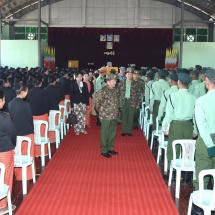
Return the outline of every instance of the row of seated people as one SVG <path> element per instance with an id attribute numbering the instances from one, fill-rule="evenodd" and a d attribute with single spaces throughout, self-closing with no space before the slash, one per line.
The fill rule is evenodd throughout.
<path id="1" fill-rule="evenodd" d="M 90 115 L 92 108 L 92 102 L 88 88 L 89 90 L 88 74 L 85 74 L 86 81 L 82 82 L 83 78 L 81 73 L 76 73 L 76 81 L 74 81 L 70 87 L 70 95 L 66 95 L 64 100 L 61 100 L 59 94 L 59 89 L 56 85 L 56 80 L 54 76 L 50 76 L 48 80 L 49 84 L 46 88 L 42 89 L 42 78 L 38 76 L 34 78 L 34 87 L 28 91 L 28 87 L 23 84 L 16 91 L 16 96 L 10 101 L 5 101 L 4 86 L 0 93 L 0 109 L 2 110 L 6 102 L 7 106 L 6 108 L 7 112 L 0 111 L 0 119 L 1 123 L 0 136 L 0 162 L 5 164 L 6 168 L 5 180 L 5 184 L 8 184 L 10 188 L 10 192 L 12 192 L 13 174 L 14 174 L 17 180 L 22 180 L 22 168 L 14 168 L 14 149 L 16 145 L 16 136 L 23 136 L 31 139 L 31 149 L 30 156 L 34 159 L 37 157 L 41 157 L 41 146 L 36 144 L 35 139 L 35 121 L 42 120 L 49 123 L 48 140 L 52 143 L 58 141 L 55 131 L 51 130 L 50 121 L 51 121 L 50 117 L 52 112 L 59 112 L 59 116 L 54 119 L 55 123 L 59 122 L 59 118 L 62 116 L 63 123 L 66 123 L 66 116 L 72 109 L 78 117 L 78 124 L 74 124 L 74 130 L 76 134 L 82 133 L 87 134 L 85 127 L 86 125 L 90 126 Z M 27 169 L 27 180 L 34 179 L 30 165 Z M 0 201 L 0 208 L 5 208 L 7 205 L 7 201 L 5 198 L 4 201 Z M 22 153 L 27 154 L 27 144 L 22 144 Z M 43 137 L 45 130 L 45 126 L 42 126 L 40 133 Z M 48 154 L 48 145 L 45 145 L 45 150 L 44 154 Z M 70 101 L 67 103 L 64 101 Z M 57 143 L 55 147 L 58 147 Z M 60 127 L 58 127 L 59 131 Z"/>

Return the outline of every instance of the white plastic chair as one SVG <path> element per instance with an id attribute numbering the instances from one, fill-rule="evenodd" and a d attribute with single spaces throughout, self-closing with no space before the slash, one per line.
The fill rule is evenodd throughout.
<path id="1" fill-rule="evenodd" d="M 144 133 L 146 137 L 147 141 L 149 138 L 149 133 L 150 125 L 152 125 L 152 115 L 151 113 L 149 117 L 149 107 L 145 107 L 144 123 Z"/>
<path id="2" fill-rule="evenodd" d="M 157 118 L 156 116 L 156 130 L 152 131 L 151 141 L 150 148 L 152 151 L 153 145 L 154 137 L 157 136 L 159 141 L 160 141 L 162 132 L 161 127 L 162 126 L 159 126 L 158 116 Z"/>
<path id="3" fill-rule="evenodd" d="M 64 101 L 65 111 L 65 119 L 67 119 L 69 114 L 70 114 L 71 110 L 71 101 L 69 99 L 65 99 Z M 67 125 L 67 130 L 68 130 L 70 125 L 69 124 L 65 124 Z"/>
<path id="4" fill-rule="evenodd" d="M 22 168 L 22 181 L 23 195 L 27 194 L 27 167 L 30 166 L 32 167 L 32 172 L 33 180 L 34 184 L 36 182 L 35 171 L 34 161 L 33 157 L 30 156 L 30 153 L 32 145 L 31 140 L 29 137 L 21 136 L 17 136 L 16 142 L 16 146 L 14 152 L 14 168 Z M 27 142 L 28 146 L 27 147 L 27 155 L 23 155 L 22 152 L 22 144 L 24 141 Z"/>
<path id="5" fill-rule="evenodd" d="M 51 131 L 55 132 L 56 142 L 56 150 L 59 146 L 60 142 L 60 126 L 61 112 L 56 110 L 50 110 L 49 113 L 49 131 Z M 58 117 L 57 125 L 56 123 L 56 117 Z"/>
<path id="6" fill-rule="evenodd" d="M 180 185 L 181 175 L 181 171 L 192 171 L 193 173 L 193 178 L 195 181 L 195 163 L 194 159 L 195 149 L 196 140 L 184 139 L 186 140 L 174 140 L 172 144 L 173 152 L 173 159 L 171 162 L 170 166 L 170 170 L 169 177 L 168 186 L 171 186 L 171 182 L 173 170 L 174 168 L 176 171 L 176 188 L 175 197 L 178 198 L 179 198 L 180 192 Z M 180 158 L 177 159 L 176 156 L 176 146 L 178 143 L 181 147 L 181 154 Z"/>
<path id="7" fill-rule="evenodd" d="M 59 109 L 61 113 L 60 125 L 61 139 L 62 140 L 64 135 L 66 135 L 66 110 L 64 105 L 59 105 Z M 63 111 L 63 115 L 62 113 Z"/>
<path id="8" fill-rule="evenodd" d="M 35 145 L 40 145 L 41 147 L 41 165 L 44 166 L 45 166 L 45 145 L 48 145 L 48 151 L 49 159 L 51 159 L 51 154 L 50 141 L 48 137 L 48 122 L 43 120 L 34 120 L 34 141 Z M 44 136 L 41 136 L 41 126 L 44 125 L 45 125 L 45 129 Z"/>
<path id="9" fill-rule="evenodd" d="M 199 207 L 203 209 L 204 213 L 204 215 L 211 215 L 211 211 L 215 210 L 215 186 L 213 186 L 213 190 L 204 189 L 204 178 L 207 174 L 208 177 L 209 175 L 213 176 L 213 181 L 215 181 L 215 169 L 209 169 L 207 170 L 202 170 L 199 174 L 199 190 L 195 191 L 192 192 L 190 196 L 189 202 L 187 215 L 191 215 L 192 204 L 194 204 Z"/>
<path id="10" fill-rule="evenodd" d="M 7 197 L 8 205 L 8 209 L 9 215 L 12 215 L 12 207 L 11 198 L 10 189 L 8 185 L 4 183 L 5 169 L 5 165 L 2 163 L 0 163 L 0 199 L 2 199 L 6 197 Z"/>
<path id="11" fill-rule="evenodd" d="M 141 129 L 142 131 L 144 123 L 145 107 L 145 102 L 142 102 L 142 107 L 140 111 L 139 117 L 139 121 Z"/>
<path id="12" fill-rule="evenodd" d="M 162 154 L 162 148 L 164 151 L 164 172 L 167 172 L 168 163 L 167 158 L 167 149 L 168 141 L 165 141 L 164 136 L 164 132 L 161 133 L 161 138 L 160 138 L 158 147 L 157 160 L 157 164 L 159 164 L 160 158 L 161 152 Z"/>

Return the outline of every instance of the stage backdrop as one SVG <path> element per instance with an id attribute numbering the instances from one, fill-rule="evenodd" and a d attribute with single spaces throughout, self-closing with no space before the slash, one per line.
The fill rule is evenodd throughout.
<path id="1" fill-rule="evenodd" d="M 127 64 L 136 64 L 137 68 L 141 66 L 155 66 L 159 68 L 164 68 L 165 56 L 167 47 L 172 47 L 172 29 L 131 29 L 119 28 L 121 29 L 113 28 L 48 28 L 48 44 L 55 47 L 56 51 L 56 65 L 59 67 L 68 67 L 68 60 L 79 60 L 79 68 L 98 68 L 106 64 L 111 61 L 113 66 L 127 66 Z M 115 35 L 115 41 L 113 40 Z M 100 41 L 105 40 L 107 41 Z"/>

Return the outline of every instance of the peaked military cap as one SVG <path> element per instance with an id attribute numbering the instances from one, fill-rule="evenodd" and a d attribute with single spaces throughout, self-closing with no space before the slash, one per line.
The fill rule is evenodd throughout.
<path id="1" fill-rule="evenodd" d="M 115 79 L 116 80 L 117 79 L 117 75 L 115 74 L 109 73 L 111 74 L 106 75 L 105 79 L 108 80 L 114 80 Z"/>
<path id="2" fill-rule="evenodd" d="M 198 65 L 197 65 L 194 67 L 198 70 L 201 70 L 202 68 L 202 66 Z"/>
<path id="3" fill-rule="evenodd" d="M 120 70 L 126 70 L 126 68 L 122 66 L 123 67 L 119 67 Z"/>
<path id="4" fill-rule="evenodd" d="M 192 80 L 188 74 L 184 73 L 179 73 L 178 77 L 178 81 L 179 80 L 184 84 L 189 84 Z"/>
<path id="5" fill-rule="evenodd" d="M 105 67 L 101 67 L 103 68 L 98 69 L 99 73 L 105 73 L 106 72 L 106 68 Z"/>
<path id="6" fill-rule="evenodd" d="M 178 80 L 178 75 L 177 75 L 173 73 L 169 75 L 171 76 L 169 78 L 174 81 L 177 82 Z"/>
<path id="7" fill-rule="evenodd" d="M 152 81 L 154 78 L 155 74 L 152 72 L 150 72 L 146 74 L 146 77 L 150 78 Z"/>
<path id="8" fill-rule="evenodd" d="M 138 70 L 134 70 L 134 74 L 140 74 L 140 71 Z"/>
<path id="9" fill-rule="evenodd" d="M 208 77 L 210 79 L 215 79 L 215 70 L 211 69 L 206 70 L 206 74 L 205 72 L 206 77 Z"/>
<path id="10" fill-rule="evenodd" d="M 201 69 L 200 73 L 203 74 L 205 74 L 207 70 L 205 69 Z"/>
<path id="11" fill-rule="evenodd" d="M 167 73 L 163 70 L 159 70 L 158 72 L 158 76 L 165 77 L 167 76 Z"/>
<path id="12" fill-rule="evenodd" d="M 199 75 L 199 72 L 195 70 L 189 72 L 191 73 L 189 74 L 197 76 Z"/>
<path id="13" fill-rule="evenodd" d="M 130 67 L 128 67 L 126 71 L 126 73 L 133 73 L 134 69 Z"/>

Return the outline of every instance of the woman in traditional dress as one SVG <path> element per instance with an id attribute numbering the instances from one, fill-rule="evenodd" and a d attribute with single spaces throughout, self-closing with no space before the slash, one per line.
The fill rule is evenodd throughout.
<path id="1" fill-rule="evenodd" d="M 86 113 L 86 125 L 89 127 L 91 127 L 90 122 L 90 115 L 92 111 L 92 96 L 94 92 L 94 89 L 93 82 L 89 81 L 89 75 L 88 73 L 84 73 L 83 78 L 83 83 L 84 81 L 87 85 L 89 96 L 89 108 L 87 108 Z"/>
<path id="2" fill-rule="evenodd" d="M 14 127 L 16 128 L 17 136 L 25 136 L 30 138 L 32 143 L 31 146 L 30 154 L 35 160 L 34 145 L 34 131 L 33 120 L 33 116 L 29 102 L 28 102 L 24 100 L 26 97 L 28 93 L 28 87 L 24 85 L 23 85 L 18 89 L 16 91 L 16 96 L 8 105 L 9 113 L 11 117 Z M 14 171 L 15 176 L 17 180 L 22 180 L 22 169 L 20 168 L 15 168 Z M 32 169 L 30 165 L 28 168 L 27 166 L 27 180 L 29 180 L 33 179 L 32 174 Z M 23 154 L 27 154 L 27 143 L 23 143 L 22 146 L 22 152 Z"/>
<path id="3" fill-rule="evenodd" d="M 48 100 L 47 95 L 41 87 L 42 85 L 42 76 L 38 76 L 33 78 L 32 83 L 35 86 L 30 90 L 29 91 L 27 96 L 27 100 L 30 104 L 34 120 L 43 120 L 48 122 L 48 111 L 49 113 L 48 106 Z M 41 149 L 40 145 L 35 145 L 35 155 L 36 157 L 41 156 Z M 41 136 L 44 136 L 45 132 L 45 125 L 42 125 L 41 128 Z M 45 154 L 48 154 L 48 147 L 46 143 L 45 148 Z M 54 136 L 54 135 L 55 134 L 51 135 Z"/>
<path id="4" fill-rule="evenodd" d="M 86 108 L 89 108 L 89 95 L 86 83 L 82 81 L 82 74 L 80 73 L 76 73 L 75 78 L 76 76 L 76 81 L 72 84 L 71 85 L 70 91 L 71 105 L 72 111 L 77 115 L 78 123 L 79 124 L 74 125 L 74 130 L 77 136 L 78 135 L 81 133 L 87 134 L 87 131 L 85 130 L 86 112 Z"/>
<path id="5" fill-rule="evenodd" d="M 9 114 L 4 112 L 0 111 L 0 156 L 0 162 L 4 164 L 6 169 L 5 174 L 4 183 L 9 185 L 11 194 L 12 192 L 13 177 L 14 161 L 14 149 L 16 145 L 16 131 L 14 126 L 10 118 Z M 2 90 L 0 90 L 0 109 L 3 109 L 3 107 L 5 103 L 5 96 Z M 5 199 L 0 200 L 0 208 L 1 212 L 5 208 L 7 208 L 7 198 L 3 198 Z"/>

